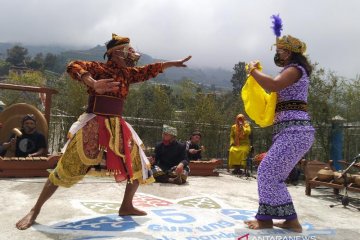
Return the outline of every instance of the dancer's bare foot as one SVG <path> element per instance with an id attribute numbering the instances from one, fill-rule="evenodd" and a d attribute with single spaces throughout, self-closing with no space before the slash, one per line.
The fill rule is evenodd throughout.
<path id="1" fill-rule="evenodd" d="M 255 220 L 244 221 L 245 224 L 251 229 L 260 229 L 273 228 L 273 224 L 272 220 L 268 220 L 264 221 L 258 220 L 255 219 Z"/>
<path id="2" fill-rule="evenodd" d="M 134 207 L 130 208 L 127 209 L 125 208 L 120 208 L 119 211 L 119 216 L 143 216 L 148 214 L 144 211 Z"/>
<path id="3" fill-rule="evenodd" d="M 293 220 L 287 220 L 283 222 L 274 223 L 273 225 L 277 227 L 285 229 L 296 232 L 301 233 L 302 231 L 302 227 L 297 218 Z"/>
<path id="4" fill-rule="evenodd" d="M 29 213 L 16 223 L 16 227 L 20 230 L 24 230 L 28 228 L 34 224 L 36 217 L 40 213 L 32 209 Z"/>

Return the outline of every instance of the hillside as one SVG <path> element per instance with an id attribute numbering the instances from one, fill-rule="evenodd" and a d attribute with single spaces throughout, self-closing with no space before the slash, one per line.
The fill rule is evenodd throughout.
<path id="1" fill-rule="evenodd" d="M 180 68 L 175 69 L 173 68 L 168 70 L 162 75 L 155 79 L 155 81 L 166 81 L 175 82 L 187 78 L 192 79 L 192 81 L 208 86 L 215 85 L 213 86 L 224 88 L 231 88 L 231 83 L 232 71 L 219 68 L 212 68 Z M 66 50 L 65 48 L 56 46 L 33 46 L 21 45 L 26 48 L 27 48 L 30 56 L 33 56 L 40 52 L 56 54 L 60 62 L 60 66 L 58 72 L 65 68 L 66 63 L 75 59 L 87 60 L 104 61 L 103 56 L 106 47 L 99 45 L 93 48 L 85 50 Z M 143 53 L 138 65 L 142 65 L 159 61 L 164 61 L 164 59 L 155 59 L 148 55 Z M 0 43 L 0 58 L 6 58 L 6 50 L 15 45 L 14 43 Z"/>

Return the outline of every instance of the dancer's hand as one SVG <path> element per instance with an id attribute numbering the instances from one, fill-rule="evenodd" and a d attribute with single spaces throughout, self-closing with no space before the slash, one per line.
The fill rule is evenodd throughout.
<path id="1" fill-rule="evenodd" d="M 119 90 L 119 88 L 120 82 L 115 82 L 113 78 L 108 78 L 110 79 L 101 79 L 94 82 L 93 87 L 94 85 L 93 89 L 94 89 L 96 93 L 103 94 L 106 92 L 115 92 Z"/>
<path id="2" fill-rule="evenodd" d="M 163 70 L 164 70 L 170 67 L 187 67 L 186 63 L 185 65 L 184 63 L 191 59 L 192 56 L 189 56 L 181 60 L 172 61 L 164 62 L 163 65 Z"/>
<path id="3" fill-rule="evenodd" d="M 85 73 L 81 78 L 82 81 L 88 86 L 93 89 L 94 89 L 95 92 L 99 94 L 103 94 L 107 92 L 115 92 L 119 90 L 119 88 L 120 82 L 116 82 L 113 78 L 105 79 L 101 79 L 97 80 L 93 79 L 90 73 Z"/>
<path id="4" fill-rule="evenodd" d="M 187 65 L 183 64 L 192 58 L 192 56 L 189 56 L 181 60 L 175 61 L 175 67 L 187 67 Z"/>
<path id="5" fill-rule="evenodd" d="M 248 69 L 257 68 L 258 68 L 258 67 L 260 63 L 260 61 L 258 60 L 253 60 L 255 61 L 250 61 L 248 64 Z"/>

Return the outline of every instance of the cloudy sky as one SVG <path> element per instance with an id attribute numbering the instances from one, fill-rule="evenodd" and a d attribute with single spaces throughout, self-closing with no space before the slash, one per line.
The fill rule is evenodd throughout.
<path id="1" fill-rule="evenodd" d="M 194 67 L 219 67 L 231 70 L 236 62 L 258 59 L 264 63 L 264 71 L 276 69 L 272 61 L 274 52 L 269 49 L 275 40 L 271 28 L 271 15 L 279 13 L 284 23 L 283 34 L 290 34 L 299 38 L 307 43 L 310 59 L 325 68 L 345 77 L 353 78 L 360 73 L 360 0 L 242 0 L 78 0 L 0 0 L 0 42 L 20 42 L 24 44 L 41 45 L 45 44 L 70 46 L 74 48 L 85 48 L 103 44 L 110 39 L 112 32 L 130 37 L 133 47 L 156 58 L 169 59 L 177 59 L 191 54 L 193 58 L 188 65 Z"/>

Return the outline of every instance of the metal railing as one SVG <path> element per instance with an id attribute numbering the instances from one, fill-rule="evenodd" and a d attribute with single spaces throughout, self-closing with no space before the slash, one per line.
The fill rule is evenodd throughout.
<path id="1" fill-rule="evenodd" d="M 229 142 L 231 125 L 219 125 L 203 123 L 190 123 L 179 121 L 166 121 L 146 118 L 124 117 L 124 119 L 132 125 L 144 143 L 147 154 L 151 155 L 157 142 L 161 141 L 162 131 L 162 125 L 167 124 L 176 127 L 178 131 L 178 135 L 177 139 L 182 142 L 188 140 L 191 133 L 194 129 L 199 129 L 202 134 L 202 144 L 207 149 L 203 154 L 204 159 L 218 158 L 226 161 L 228 156 Z M 49 130 L 49 152 L 54 153 L 59 152 L 67 140 L 67 133 L 72 123 L 76 121 L 77 117 L 62 115 L 52 115 Z M 307 159 L 316 159 L 322 161 L 328 161 L 330 157 L 330 146 L 331 126 L 327 126 L 315 127 L 317 131 L 314 144 L 305 157 Z M 360 126 L 350 126 L 344 125 L 344 145 L 343 152 L 344 159 L 350 159 L 359 153 L 360 149 Z M 272 139 L 272 127 L 266 128 L 252 127 L 253 137 L 252 143 L 254 150 L 254 154 L 262 153 L 267 151 L 271 145 Z"/>

